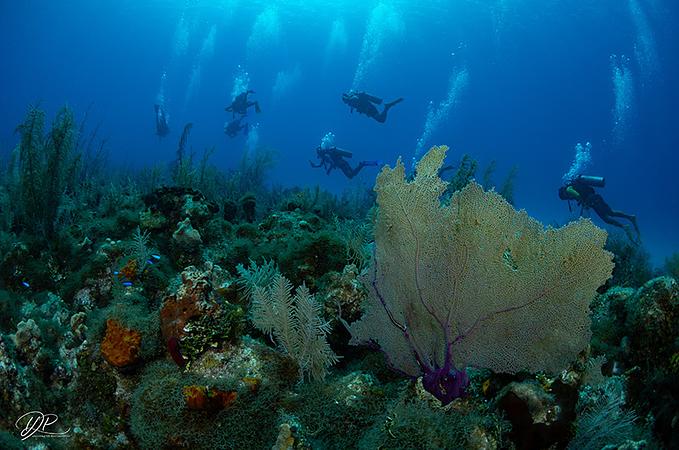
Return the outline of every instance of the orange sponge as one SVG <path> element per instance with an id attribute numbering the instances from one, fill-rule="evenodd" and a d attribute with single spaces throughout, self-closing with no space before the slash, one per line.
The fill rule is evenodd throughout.
<path id="1" fill-rule="evenodd" d="M 141 334 L 135 330 L 125 328 L 119 321 L 112 319 L 107 319 L 106 332 L 100 347 L 102 356 L 112 365 L 116 367 L 124 367 L 134 363 L 138 360 L 141 346 Z"/>

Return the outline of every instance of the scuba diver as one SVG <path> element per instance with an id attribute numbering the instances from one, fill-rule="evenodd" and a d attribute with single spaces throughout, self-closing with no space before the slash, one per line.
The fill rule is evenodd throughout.
<path id="1" fill-rule="evenodd" d="M 230 137 L 236 137 L 238 133 L 242 130 L 244 130 L 243 134 L 247 136 L 249 129 L 249 124 L 245 123 L 246 124 L 241 125 L 241 121 L 243 118 L 242 116 L 225 124 L 224 129 L 225 134 Z"/>
<path id="2" fill-rule="evenodd" d="M 261 110 L 257 101 L 248 101 L 248 95 L 256 92 L 252 90 L 247 90 L 234 98 L 230 106 L 226 107 L 224 111 L 232 112 L 232 117 L 235 117 L 237 113 L 243 116 L 247 116 L 247 109 L 254 105 L 256 113 L 260 113 Z"/>
<path id="3" fill-rule="evenodd" d="M 381 105 L 384 100 L 363 92 L 350 91 L 342 94 L 342 101 L 351 108 L 351 114 L 355 110 L 360 114 L 364 114 L 380 123 L 384 123 L 387 118 L 387 114 L 390 108 L 404 100 L 400 98 L 388 103 L 385 103 L 382 112 L 378 112 L 376 105 Z"/>
<path id="4" fill-rule="evenodd" d="M 560 199 L 569 201 L 569 211 L 570 209 L 570 200 L 576 200 L 581 207 L 580 216 L 587 209 L 593 209 L 600 218 L 606 223 L 623 229 L 630 240 L 635 244 L 639 242 L 640 236 L 640 232 L 636 220 L 636 216 L 613 210 L 606 202 L 601 195 L 595 192 L 594 187 L 605 187 L 605 181 L 604 177 L 579 175 L 559 188 L 558 194 Z M 636 240 L 630 230 L 628 225 L 624 225 L 613 218 L 623 218 L 629 220 L 635 229 L 637 235 Z"/>
<path id="5" fill-rule="evenodd" d="M 352 158 L 352 153 L 334 146 L 329 147 L 320 146 L 316 148 L 317 158 L 321 161 L 317 164 L 315 164 L 310 160 L 309 162 L 312 168 L 317 168 L 322 167 L 326 170 L 326 174 L 330 174 L 333 169 L 340 169 L 347 178 L 351 179 L 357 175 L 364 167 L 371 166 L 376 166 L 380 163 L 377 161 L 362 161 L 353 169 L 348 162 L 344 158 Z"/>
<path id="6" fill-rule="evenodd" d="M 156 134 L 161 138 L 169 134 L 168 116 L 165 111 L 163 105 L 159 104 L 154 105 L 155 110 L 156 122 Z"/>

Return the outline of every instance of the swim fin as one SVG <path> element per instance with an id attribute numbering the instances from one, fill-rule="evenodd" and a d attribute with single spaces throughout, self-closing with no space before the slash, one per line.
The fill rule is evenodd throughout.
<path id="1" fill-rule="evenodd" d="M 391 102 L 385 104 L 385 109 L 388 109 L 403 101 L 405 99 L 401 98 L 399 98 Z"/>

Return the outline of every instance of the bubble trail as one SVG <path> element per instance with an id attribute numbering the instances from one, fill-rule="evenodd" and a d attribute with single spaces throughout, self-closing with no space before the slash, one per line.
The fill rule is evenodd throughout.
<path id="1" fill-rule="evenodd" d="M 448 91 L 445 99 L 440 102 L 438 106 L 434 106 L 433 102 L 430 102 L 422 135 L 418 139 L 416 145 L 415 154 L 413 158 L 413 168 L 422 155 L 425 147 L 433 134 L 449 116 L 452 109 L 459 103 L 460 95 L 466 88 L 469 82 L 469 75 L 466 68 L 454 70 L 450 77 L 449 82 Z"/>

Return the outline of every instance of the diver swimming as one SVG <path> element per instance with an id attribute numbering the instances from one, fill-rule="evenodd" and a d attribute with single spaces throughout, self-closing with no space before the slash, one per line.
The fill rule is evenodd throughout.
<path id="1" fill-rule="evenodd" d="M 375 120 L 380 123 L 385 123 L 387 118 L 387 114 L 390 108 L 403 101 L 403 98 L 399 98 L 391 102 L 385 103 L 383 109 L 380 113 L 375 105 L 381 105 L 384 100 L 363 92 L 350 91 L 342 94 L 342 101 L 350 107 L 350 111 L 352 114 L 355 109 L 359 114 L 363 114 L 374 119 Z"/>
<path id="2" fill-rule="evenodd" d="M 243 134 L 247 136 L 249 129 L 249 123 L 241 124 L 242 116 L 229 122 L 224 125 L 224 131 L 226 135 L 232 138 L 236 137 L 241 130 L 243 130 Z"/>
<path id="3" fill-rule="evenodd" d="M 350 165 L 344 158 L 350 158 L 354 155 L 346 150 L 338 148 L 334 144 L 334 134 L 330 132 L 325 135 L 320 144 L 316 149 L 317 157 L 320 161 L 318 164 L 314 164 L 310 159 L 309 162 L 312 168 L 318 168 L 322 167 L 326 170 L 326 174 L 330 174 L 332 170 L 337 169 L 341 170 L 346 177 L 350 179 L 354 178 L 364 167 L 371 166 L 376 166 L 380 163 L 377 161 L 360 161 L 354 169 Z"/>
<path id="4" fill-rule="evenodd" d="M 163 137 L 169 134 L 170 129 L 169 128 L 168 121 L 169 117 L 165 111 L 164 106 L 160 104 L 154 104 L 155 111 L 156 127 L 156 133 L 159 137 Z"/>
<path id="5" fill-rule="evenodd" d="M 605 184 L 604 177 L 580 175 L 575 178 L 567 182 L 558 189 L 559 199 L 568 201 L 570 211 L 570 200 L 575 200 L 581 208 L 580 215 L 586 210 L 591 209 L 606 223 L 623 229 L 630 241 L 637 244 L 640 238 L 640 233 L 635 216 L 619 211 L 613 210 L 607 203 L 600 194 L 596 193 L 594 187 L 604 188 Z M 623 218 L 629 220 L 633 226 L 636 233 L 636 239 L 632 234 L 628 225 L 624 225 L 613 218 Z"/>
<path id="6" fill-rule="evenodd" d="M 246 116 L 249 107 L 254 106 L 256 114 L 261 112 L 260 106 L 257 101 L 248 101 L 248 94 L 253 94 L 256 92 L 252 90 L 248 90 L 236 96 L 233 100 L 230 106 L 226 107 L 224 111 L 232 112 L 232 117 L 235 118 L 236 114 L 240 114 L 242 116 Z"/>

